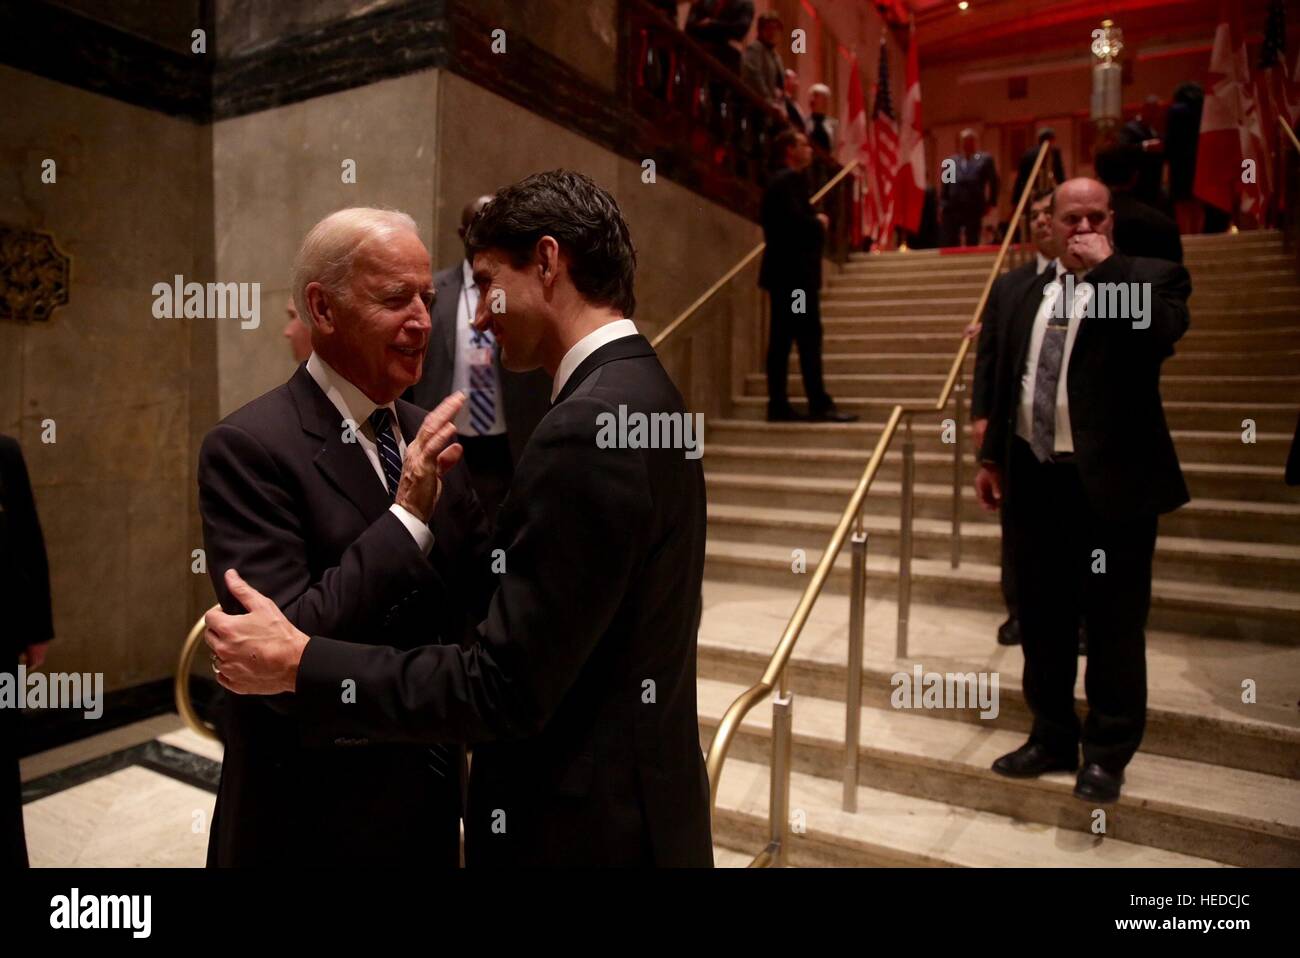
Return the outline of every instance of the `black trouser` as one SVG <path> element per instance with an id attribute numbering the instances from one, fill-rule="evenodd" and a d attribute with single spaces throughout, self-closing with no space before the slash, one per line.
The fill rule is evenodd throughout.
<path id="1" fill-rule="evenodd" d="M 822 328 L 820 318 L 819 289 L 804 289 L 804 313 L 793 312 L 795 290 L 789 288 L 769 290 L 770 308 L 769 342 L 766 367 L 769 403 L 769 410 L 780 410 L 788 406 L 787 384 L 788 364 L 791 346 L 797 344 L 801 371 L 810 412 L 822 412 L 831 405 L 831 397 L 825 392 L 822 369 Z"/>
<path id="2" fill-rule="evenodd" d="M 942 215 L 942 230 L 943 236 L 942 245 L 950 247 L 980 245 L 982 229 L 982 212 L 978 210 L 967 211 L 958 209 L 945 209 Z M 964 243 L 961 235 L 964 234 Z"/>
<path id="3" fill-rule="evenodd" d="M 1137 749 L 1144 732 L 1147 692 L 1144 630 L 1150 605 L 1152 563 L 1158 518 L 1154 514 L 1123 520 L 1111 520 L 1098 515 L 1088 503 L 1076 466 L 1071 461 L 1039 463 L 1024 440 L 1014 438 L 1006 500 L 1024 657 L 1024 694 L 1034 716 L 1031 740 L 1062 756 L 1073 755 L 1082 734 L 1084 763 L 1096 762 L 1113 773 L 1123 770 Z M 1082 728 L 1074 709 L 1074 690 L 1078 661 L 1078 628 L 1082 620 L 1088 632 L 1088 654 L 1085 686 L 1089 710 Z M 1093 571 L 1100 560 L 1097 549 L 1104 554 L 1104 571 Z"/>
<path id="4" fill-rule="evenodd" d="M 0 868 L 28 867 L 28 859 L 24 830 L 19 759 L 19 734 L 20 716 L 17 708 L 0 707 Z M 0 670 L 17 679 L 17 658 L 5 656 L 0 662 Z"/>
<path id="5" fill-rule="evenodd" d="M 510 487 L 513 476 L 513 465 L 507 435 L 503 433 L 495 436 L 458 436 L 457 441 L 463 446 L 465 462 L 469 470 L 471 484 L 490 522 L 495 526 L 497 513 Z"/>
<path id="6" fill-rule="evenodd" d="M 1004 507 L 999 510 L 1001 529 L 1001 586 L 1002 592 L 1009 617 L 1013 619 L 1017 618 L 1017 608 L 1014 563 L 1012 544 L 1012 533 L 1008 522 L 1009 510 Z"/>

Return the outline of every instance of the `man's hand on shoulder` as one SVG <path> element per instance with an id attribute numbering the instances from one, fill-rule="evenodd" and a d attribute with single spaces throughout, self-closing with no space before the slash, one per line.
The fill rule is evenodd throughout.
<path id="1" fill-rule="evenodd" d="M 214 606 L 205 616 L 205 640 L 211 651 L 211 663 L 218 682 L 228 690 L 241 694 L 271 695 L 295 690 L 298 668 L 309 637 L 292 625 L 273 601 L 246 583 L 234 569 L 225 572 L 225 585 L 247 611 L 245 615 L 229 615 Z"/>

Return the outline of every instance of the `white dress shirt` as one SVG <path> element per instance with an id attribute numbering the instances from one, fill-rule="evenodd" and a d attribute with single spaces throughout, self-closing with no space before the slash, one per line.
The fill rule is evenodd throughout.
<path id="1" fill-rule="evenodd" d="M 452 392 L 460 391 L 470 397 L 470 369 L 473 350 L 480 348 L 473 345 L 472 324 L 479 300 L 479 291 L 473 282 L 471 265 L 468 260 L 462 262 L 462 284 L 457 306 L 456 325 L 456 341 L 452 387 Z M 499 368 L 494 361 L 492 368 L 493 384 L 495 400 L 495 418 L 492 426 L 484 432 L 475 429 L 471 421 L 470 406 L 468 400 L 455 418 L 454 423 L 459 434 L 467 436 L 487 435 L 491 436 L 503 434 L 506 430 Z"/>
<path id="2" fill-rule="evenodd" d="M 1048 258 L 1036 250 L 1035 254 L 1036 258 L 1036 273 L 1041 275 L 1048 266 L 1052 265 L 1054 260 Z"/>
<path id="3" fill-rule="evenodd" d="M 608 323 L 591 332 L 574 344 L 561 360 L 554 378 L 551 399 L 553 404 L 566 383 L 580 364 L 594 352 L 608 343 L 628 336 L 637 335 L 638 331 L 633 321 L 629 319 L 620 319 Z"/>
<path id="4" fill-rule="evenodd" d="M 306 363 L 307 371 L 341 415 L 340 432 L 345 428 L 344 420 L 350 420 L 355 441 L 369 461 L 382 487 L 387 488 L 376 442 L 368 437 L 362 427 L 368 428 L 369 417 L 379 406 L 371 400 L 358 388 L 335 371 L 314 351 Z M 434 542 L 432 531 L 412 513 L 394 502 L 389 509 L 408 530 L 421 550 L 427 555 Z M 384 406 L 390 412 L 390 428 L 397 442 L 399 455 L 404 460 L 406 445 L 398 423 L 395 404 L 391 402 Z"/>
<path id="5" fill-rule="evenodd" d="M 1059 280 L 1068 270 L 1057 261 L 1055 275 L 1057 281 L 1048 285 L 1049 274 L 1043 277 L 1042 281 L 1049 291 L 1043 295 L 1042 302 L 1035 317 L 1025 363 L 1023 370 L 1017 418 L 1016 434 L 1027 442 L 1031 442 L 1032 433 L 1034 394 L 1039 356 L 1048 321 L 1058 301 L 1064 294 L 1064 289 Z M 1093 286 L 1080 283 L 1076 276 L 1074 300 L 1069 309 L 1067 329 L 1057 387 L 1054 453 L 1070 453 L 1074 451 L 1070 421 L 1067 378 L 1072 349 L 1078 332 L 1080 318 L 1093 294 Z"/>

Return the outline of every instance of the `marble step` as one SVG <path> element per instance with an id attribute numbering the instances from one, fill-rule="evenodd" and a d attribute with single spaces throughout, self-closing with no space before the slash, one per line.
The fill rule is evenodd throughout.
<path id="1" fill-rule="evenodd" d="M 1157 544 L 1153 574 L 1157 579 L 1275 590 L 1300 595 L 1300 545 L 1285 543 L 1238 542 L 1160 535 Z M 805 549 L 826 545 L 840 516 L 828 511 L 759 508 L 710 502 L 708 513 L 708 536 L 734 543 L 755 543 Z M 999 526 L 989 521 L 962 524 L 962 562 L 1001 564 L 1001 535 Z M 913 519 L 913 552 L 916 557 L 938 560 L 951 558 L 951 522 L 946 519 Z M 865 514 L 864 527 L 870 536 L 868 550 L 890 556 L 898 555 L 899 531 L 897 515 Z"/>
<path id="2" fill-rule="evenodd" d="M 855 333 L 960 332 L 973 318 L 975 299 L 878 300 L 872 301 L 855 298 L 827 297 L 822 300 L 820 312 L 825 333 L 829 335 Z M 1193 330 L 1238 331 L 1291 327 L 1300 319 L 1300 311 L 1291 299 L 1284 304 L 1270 303 L 1235 305 L 1231 299 L 1218 306 L 1198 300 L 1193 303 L 1187 335 Z"/>
<path id="3" fill-rule="evenodd" d="M 1153 579 L 1149 628 L 1295 646 L 1300 645 L 1300 592 L 1161 579 Z M 913 601 L 995 611 L 1004 608 L 1000 584 L 1000 564 L 965 561 L 955 570 L 946 559 L 913 558 L 911 588 Z M 792 549 L 770 543 L 738 542 L 710 537 L 706 544 L 705 576 L 715 581 L 747 583 L 778 588 L 805 586 L 807 580 L 798 573 Z M 897 596 L 897 558 L 875 550 L 868 555 L 867 588 L 869 596 L 887 598 Z M 840 553 L 825 586 L 832 594 L 848 594 L 850 560 L 847 548 Z M 807 576 L 816 568 L 825 546 L 820 543 L 805 548 Z"/>
<path id="4" fill-rule="evenodd" d="M 1243 410 L 1256 403 L 1288 403 L 1293 411 L 1300 412 L 1300 375 L 1188 375 L 1175 372 L 1161 375 L 1160 393 L 1164 401 L 1237 403 Z M 946 375 L 926 373 L 828 373 L 824 374 L 825 388 L 839 402 L 856 398 L 889 399 L 908 398 L 920 395 L 938 396 L 946 380 Z M 749 373 L 744 380 L 745 395 L 767 397 L 767 377 L 761 373 Z M 802 376 L 796 373 L 787 377 L 788 394 L 793 398 L 804 397 Z"/>
<path id="5" fill-rule="evenodd" d="M 1277 412 L 1278 403 L 1264 406 L 1235 406 L 1231 403 L 1189 403 L 1179 400 L 1165 402 L 1165 417 L 1170 426 L 1180 460 L 1249 465 L 1275 469 L 1280 485 L 1296 425 L 1278 432 L 1256 432 L 1254 443 L 1243 443 L 1240 423 L 1254 410 Z M 860 422 L 763 422 L 767 412 L 767 396 L 732 396 L 732 418 L 706 421 L 706 441 L 732 443 L 737 429 L 753 429 L 744 440 L 755 445 L 793 445 L 799 448 L 823 447 L 862 448 L 870 452 L 880 435 L 880 428 L 900 399 L 859 399 L 848 396 L 839 406 L 862 417 Z M 919 450 L 951 448 L 943 444 L 943 420 L 953 415 L 949 414 L 918 413 L 912 430 Z M 915 396 L 910 402 L 921 404 L 934 399 Z M 902 431 L 893 439 L 901 449 Z"/>
<path id="6" fill-rule="evenodd" d="M 1300 781 L 1139 752 L 1126 770 L 1126 781 L 1119 802 L 1105 808 L 1105 842 L 1116 841 L 1244 867 L 1294 867 L 1300 864 Z M 997 776 L 989 767 L 995 758 L 1022 745 L 1026 737 L 1022 733 L 924 717 L 911 710 L 865 707 L 861 709 L 858 786 L 1078 833 L 1094 839 L 1097 805 L 1073 798 L 1074 774 L 1055 773 L 1028 780 Z M 842 789 L 844 705 L 793 691 L 793 771 Z M 731 757 L 760 766 L 770 757 L 771 702 L 763 702 L 748 714 L 731 746 Z M 710 740 L 725 709 L 745 690 L 743 685 L 704 679 L 697 683 L 702 737 Z M 792 784 L 791 809 L 806 811 L 809 832 L 819 824 L 826 807 L 804 808 L 794 796 Z M 831 807 L 840 807 L 831 791 Z"/>
<path id="7" fill-rule="evenodd" d="M 1178 509 L 1160 517 L 1160 531 L 1167 535 L 1238 541 L 1300 543 L 1300 503 L 1210 499 L 1194 499 Z M 726 473 L 705 469 L 709 502 L 752 507 L 803 509 L 841 514 L 856 483 L 851 479 Z M 952 489 L 950 481 L 942 483 L 917 482 L 914 487 L 914 514 L 915 518 L 950 519 L 952 512 Z M 895 518 L 899 516 L 901 483 L 877 478 L 865 500 L 864 512 Z M 975 501 L 973 490 L 963 488 L 962 522 L 995 522 L 995 517 Z"/>
<path id="8" fill-rule="evenodd" d="M 1057 826 L 1026 828 L 1010 817 L 867 787 L 858 787 L 856 814 L 843 813 L 840 804 L 840 783 L 794 771 L 791 782 L 791 808 L 800 810 L 807 824 L 803 832 L 791 836 L 787 864 L 798 867 L 1211 867 L 1217 862 L 1106 838 L 1102 839 Z M 713 818 L 714 841 L 733 849 L 748 849 L 751 858 L 765 848 L 768 838 L 768 769 L 756 763 L 732 760 L 724 768 Z"/>
<path id="9" fill-rule="evenodd" d="M 945 317 L 941 329 L 928 332 L 918 331 L 910 325 L 884 332 L 828 332 L 823 339 L 823 354 L 829 356 L 838 353 L 883 354 L 930 352 L 947 357 L 949 363 L 958 349 L 962 333 L 969 318 L 965 315 Z M 1239 351 L 1258 354 L 1279 350 L 1296 350 L 1300 341 L 1300 322 L 1281 326 L 1235 329 L 1208 329 L 1195 324 L 1179 343 L 1175 356 L 1183 350 L 1212 351 Z"/>
<path id="10" fill-rule="evenodd" d="M 861 448 L 798 447 L 798 455 L 792 456 L 789 448 L 758 445 L 730 445 L 717 441 L 706 425 L 704 463 L 706 468 L 722 472 L 855 479 L 862 474 L 870 455 L 869 450 Z M 1192 495 L 1197 498 L 1218 498 L 1300 503 L 1300 487 L 1290 487 L 1280 482 L 1280 468 L 1232 463 L 1208 463 L 1182 462 L 1182 470 Z M 953 447 L 929 443 L 917 450 L 915 462 L 917 481 L 930 483 L 951 482 L 953 467 Z M 901 443 L 888 451 L 879 474 L 881 479 L 897 481 L 901 478 L 902 456 Z M 963 454 L 965 459 L 963 483 L 973 482 L 976 469 L 973 459 L 972 438 L 968 428 L 964 431 Z"/>
<path id="11" fill-rule="evenodd" d="M 1223 375 L 1248 376 L 1273 376 L 1294 375 L 1300 368 L 1300 349 L 1221 352 L 1204 350 L 1188 352 L 1181 349 L 1166 361 L 1162 370 L 1165 374 L 1215 376 Z M 946 376 L 953 358 L 953 350 L 935 350 L 926 352 L 874 353 L 864 352 L 823 352 L 823 369 L 826 374 L 856 373 L 860 374 L 903 375 L 927 374 Z M 790 374 L 799 374 L 798 356 L 792 352 L 789 363 Z M 1300 332 L 1295 339 L 1300 345 Z M 944 345 L 955 345 L 952 340 Z"/>
<path id="12" fill-rule="evenodd" d="M 1295 691 L 1300 685 L 1300 657 L 1288 646 L 1155 630 L 1147 630 L 1148 716 L 1142 751 L 1300 780 L 1300 711 L 1296 710 Z M 868 597 L 864 609 L 862 704 L 876 708 L 890 708 L 894 674 L 921 665 L 926 672 L 999 672 L 1000 711 L 996 719 L 986 720 L 969 711 L 913 713 L 925 717 L 963 721 L 1027 735 L 1032 722 L 1021 684 L 1023 661 L 1021 648 L 996 645 L 995 633 L 1006 615 L 1003 609 L 981 610 L 914 602 L 910 608 L 908 656 L 896 658 L 897 603 L 891 597 Z M 750 686 L 762 673 L 801 595 L 795 589 L 706 580 L 697 670 L 700 677 Z M 813 607 L 788 666 L 789 684 L 799 693 L 843 703 L 846 694 L 848 597 L 825 594 Z M 1079 715 L 1086 712 L 1084 681 L 1087 659 L 1081 657 L 1075 695 Z M 1242 702 L 1244 680 L 1253 681 L 1254 700 Z"/>

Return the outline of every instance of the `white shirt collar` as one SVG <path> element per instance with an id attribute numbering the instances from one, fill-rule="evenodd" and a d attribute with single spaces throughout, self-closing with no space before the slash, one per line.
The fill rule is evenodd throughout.
<path id="1" fill-rule="evenodd" d="M 1047 258 L 1040 252 L 1036 250 L 1036 272 L 1041 275 L 1048 266 L 1053 264 L 1054 260 Z"/>
<path id="2" fill-rule="evenodd" d="M 371 400 L 357 387 L 338 373 L 318 354 L 313 351 L 306 364 L 307 371 L 343 417 L 352 420 L 360 429 L 379 406 Z M 393 424 L 397 422 L 395 404 L 391 402 L 384 405 L 390 412 Z"/>
<path id="3" fill-rule="evenodd" d="M 609 322 L 588 334 L 572 346 L 562 359 L 554 378 L 551 400 L 553 404 L 566 383 L 580 364 L 598 349 L 612 341 L 629 336 L 638 335 L 638 331 L 633 321 L 629 319 L 620 319 Z"/>
<path id="4" fill-rule="evenodd" d="M 467 259 L 462 261 L 462 286 L 466 289 L 474 289 L 472 264 Z"/>

